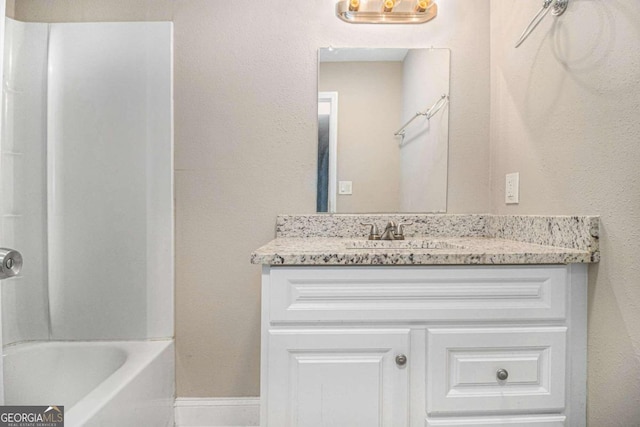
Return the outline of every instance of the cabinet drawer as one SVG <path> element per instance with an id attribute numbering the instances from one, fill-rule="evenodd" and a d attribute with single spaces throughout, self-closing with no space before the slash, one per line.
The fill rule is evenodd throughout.
<path id="1" fill-rule="evenodd" d="M 509 266 L 409 267 L 271 267 L 269 300 L 270 320 L 275 322 L 318 321 L 377 321 L 480 320 L 565 319 L 567 266 Z"/>
<path id="2" fill-rule="evenodd" d="M 562 411 L 565 405 L 565 379 L 566 327 L 431 329 L 427 333 L 427 412 L 431 415 L 496 412 L 511 413 L 537 411 Z M 497 374 L 500 369 L 507 378 L 501 381 Z"/>
<path id="3" fill-rule="evenodd" d="M 506 417 L 492 418 L 452 418 L 430 419 L 426 419 L 425 427 L 475 427 L 479 426 L 490 427 L 500 426 L 515 427 L 565 427 L 566 417 L 561 415 L 547 415 L 545 416 Z"/>

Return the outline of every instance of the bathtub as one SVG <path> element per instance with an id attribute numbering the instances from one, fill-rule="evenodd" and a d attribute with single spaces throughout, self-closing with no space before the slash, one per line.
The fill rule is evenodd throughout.
<path id="1" fill-rule="evenodd" d="M 172 339 L 159 341 L 77 342 L 50 342 L 28 343 L 6 347 L 4 353 L 5 405 L 65 405 L 65 427 L 86 426 L 151 427 L 173 427 L 174 379 L 174 347 Z"/>

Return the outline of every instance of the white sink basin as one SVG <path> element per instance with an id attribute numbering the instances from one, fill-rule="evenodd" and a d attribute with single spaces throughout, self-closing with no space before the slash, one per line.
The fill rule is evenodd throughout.
<path id="1" fill-rule="evenodd" d="M 396 240 L 369 240 L 363 239 L 361 240 L 355 240 L 344 243 L 347 249 L 460 249 L 464 248 L 463 246 L 453 243 L 441 240 L 433 239 L 418 239 Z"/>

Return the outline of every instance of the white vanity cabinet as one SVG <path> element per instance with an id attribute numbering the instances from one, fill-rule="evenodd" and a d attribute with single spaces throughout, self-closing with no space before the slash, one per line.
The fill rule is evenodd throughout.
<path id="1" fill-rule="evenodd" d="M 558 265 L 484 266 L 263 266 L 262 320 L 261 425 L 265 427 L 383 427 L 490 426 L 496 425 L 550 427 L 585 425 L 586 375 L 586 264 Z"/>

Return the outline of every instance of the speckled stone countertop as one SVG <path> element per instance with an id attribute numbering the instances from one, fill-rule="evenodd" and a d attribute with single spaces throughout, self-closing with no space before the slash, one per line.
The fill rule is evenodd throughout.
<path id="1" fill-rule="evenodd" d="M 309 215 L 279 216 L 276 224 L 276 238 L 251 254 L 251 262 L 255 264 L 278 265 L 386 265 L 539 264 L 590 263 L 599 261 L 599 216 L 521 216 L 404 214 L 396 215 L 317 214 Z M 407 240 L 399 242 L 382 242 L 382 248 L 371 248 L 366 242 L 367 228 L 359 226 L 361 222 L 376 222 L 382 230 L 388 220 L 414 223 L 406 229 Z"/>

